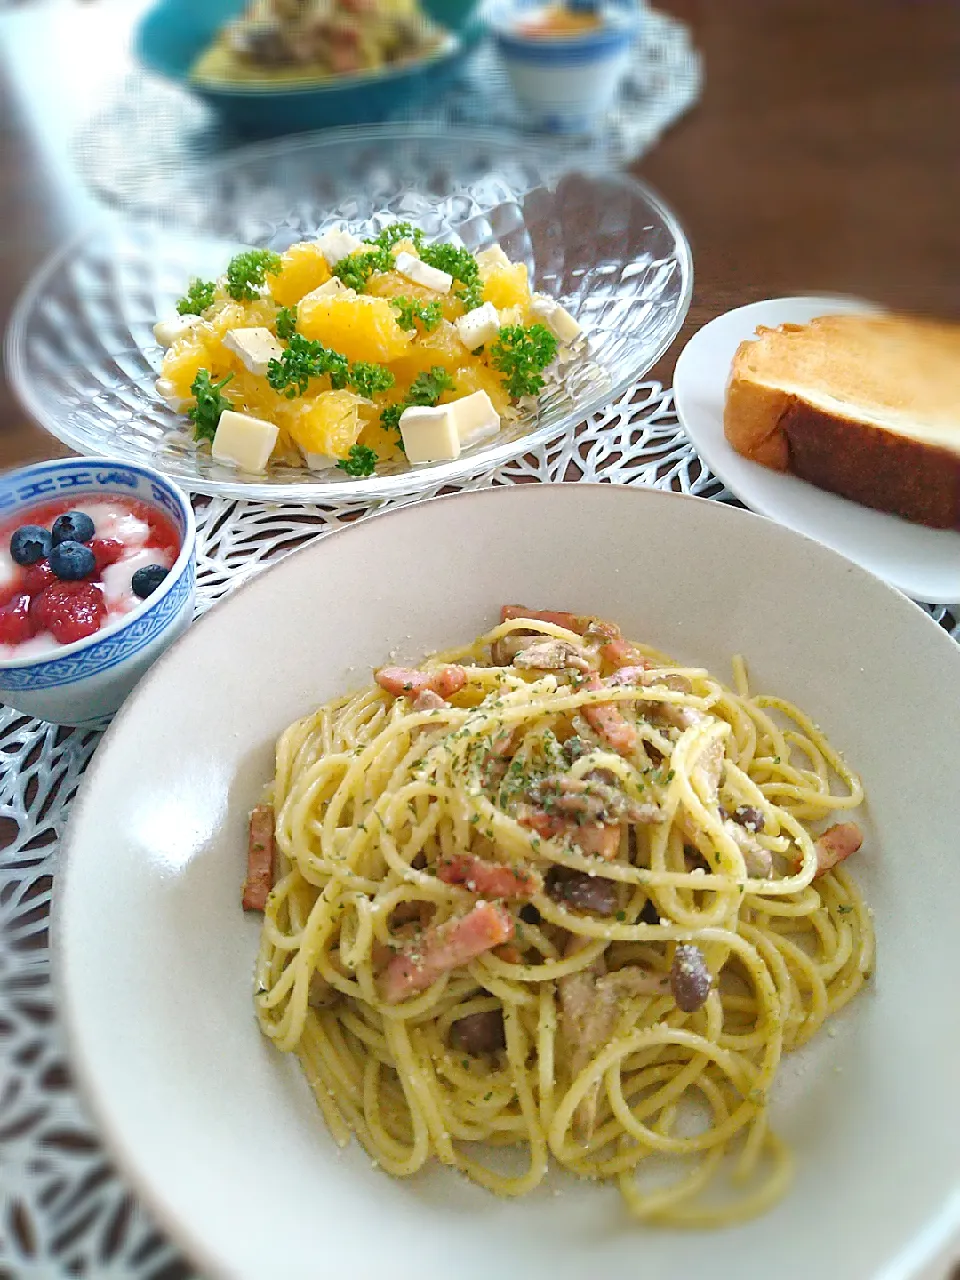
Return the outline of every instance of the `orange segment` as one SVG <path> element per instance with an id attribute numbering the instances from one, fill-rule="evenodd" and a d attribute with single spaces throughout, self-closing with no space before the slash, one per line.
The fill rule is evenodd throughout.
<path id="1" fill-rule="evenodd" d="M 382 363 L 389 363 L 404 354 L 410 346 L 413 337 L 397 324 L 395 311 L 386 299 L 372 296 L 347 297 L 333 296 L 305 300 L 300 307 L 298 328 L 305 337 L 315 340 L 355 361 L 360 360 Z"/>
<path id="2" fill-rule="evenodd" d="M 351 446 L 356 443 L 365 422 L 360 410 L 365 407 L 365 402 L 352 392 L 343 389 L 324 392 L 310 401 L 292 402 L 285 425 L 292 439 L 306 452 L 341 458 L 346 457 Z"/>
<path id="3" fill-rule="evenodd" d="M 454 369 L 452 375 L 455 389 L 451 392 L 445 392 L 441 397 L 441 403 L 447 403 L 479 391 L 485 391 L 499 414 L 503 415 L 510 404 L 510 398 L 498 373 L 484 365 L 464 365 Z"/>
<path id="4" fill-rule="evenodd" d="M 498 309 L 530 305 L 531 297 L 525 263 L 520 263 L 506 267 L 497 267 L 488 272 L 484 277 L 483 299 L 490 302 Z"/>
<path id="5" fill-rule="evenodd" d="M 331 278 L 331 271 L 317 243 L 304 243 L 292 245 L 281 257 L 282 270 L 276 275 L 268 275 L 267 280 L 272 296 L 279 305 L 289 307 L 295 305 L 308 293 L 319 287 Z"/>
<path id="6" fill-rule="evenodd" d="M 392 369 L 399 383 L 409 384 L 419 373 L 428 371 L 438 365 L 451 371 L 468 359 L 468 354 L 453 325 L 444 319 L 433 332 L 419 336 L 410 350 Z"/>

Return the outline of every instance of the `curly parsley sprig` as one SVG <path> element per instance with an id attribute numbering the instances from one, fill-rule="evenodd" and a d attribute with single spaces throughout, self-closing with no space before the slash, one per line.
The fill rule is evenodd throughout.
<path id="1" fill-rule="evenodd" d="M 345 287 L 352 288 L 358 293 L 364 293 L 370 276 L 376 271 L 389 271 L 394 265 L 393 255 L 385 248 L 370 247 L 361 249 L 341 259 L 332 269 L 334 275 L 340 278 Z"/>
<path id="2" fill-rule="evenodd" d="M 479 279 L 479 269 L 476 261 L 468 249 L 448 243 L 422 244 L 418 249 L 422 261 L 448 274 L 466 286 L 470 286 Z"/>
<path id="3" fill-rule="evenodd" d="M 268 384 L 289 399 L 306 394 L 311 378 L 329 376 L 332 388 L 338 390 L 348 386 L 367 399 L 390 388 L 395 381 L 393 373 L 383 366 L 368 362 L 359 361 L 352 364 L 345 356 L 297 333 L 293 333 L 280 359 L 270 360 L 267 371 Z"/>
<path id="4" fill-rule="evenodd" d="M 414 380 L 408 393 L 407 400 L 408 405 L 425 406 L 436 406 L 443 391 L 451 391 L 455 389 L 451 374 L 443 367 L 438 365 L 431 367 L 430 371 L 420 373 Z"/>
<path id="5" fill-rule="evenodd" d="M 404 296 L 391 298 L 391 304 L 398 312 L 398 323 L 403 329 L 416 330 L 418 321 L 424 332 L 432 332 L 440 324 L 442 317 L 442 305 L 439 300 L 424 302 Z"/>
<path id="6" fill-rule="evenodd" d="M 402 401 L 387 406 L 381 411 L 380 423 L 385 429 L 397 432 L 399 448 L 404 449 L 400 435 L 399 420 L 406 408 L 413 406 L 436 406 L 443 392 L 456 390 L 453 381 L 448 371 L 441 366 L 434 366 L 427 372 L 421 373 L 414 379 L 406 398 Z"/>
<path id="7" fill-rule="evenodd" d="M 378 457 L 376 451 L 364 445 L 355 444 L 350 448 L 347 459 L 342 459 L 337 463 L 337 467 L 353 477 L 367 477 L 373 474 Z"/>
<path id="8" fill-rule="evenodd" d="M 365 239 L 365 244 L 387 250 L 391 249 L 402 240 L 411 240 L 419 251 L 424 241 L 423 232 L 407 221 L 401 221 L 389 225 L 381 230 L 377 237 Z"/>
<path id="9" fill-rule="evenodd" d="M 298 319 L 298 311 L 296 306 L 291 308 L 281 307 L 278 312 L 276 319 L 276 336 L 283 341 L 288 341 L 295 335 Z"/>
<path id="10" fill-rule="evenodd" d="M 226 273 L 226 288 L 230 296 L 237 301 L 254 301 L 259 295 L 259 289 L 264 283 L 267 274 L 278 274 L 282 267 L 280 256 L 271 250 L 258 249 L 244 252 L 235 256 L 229 263 Z"/>
<path id="11" fill-rule="evenodd" d="M 503 374 L 504 385 L 511 396 L 518 399 L 525 396 L 538 395 L 545 385 L 541 372 L 553 360 L 557 351 L 557 339 L 543 324 L 535 324 L 528 327 L 516 324 L 500 328 L 498 339 L 490 347 L 490 359 L 494 367 Z"/>
<path id="12" fill-rule="evenodd" d="M 198 279 L 192 279 L 186 294 L 177 303 L 177 311 L 180 316 L 193 315 L 199 315 L 213 304 L 215 292 L 215 283 Z"/>
<path id="13" fill-rule="evenodd" d="M 222 388 L 234 377 L 233 373 L 228 373 L 219 383 L 213 383 L 209 371 L 200 368 L 190 388 L 196 400 L 195 405 L 187 412 L 194 425 L 194 434 L 197 441 L 206 440 L 213 441 L 221 415 L 224 411 L 232 409 L 232 402 L 222 394 Z"/>

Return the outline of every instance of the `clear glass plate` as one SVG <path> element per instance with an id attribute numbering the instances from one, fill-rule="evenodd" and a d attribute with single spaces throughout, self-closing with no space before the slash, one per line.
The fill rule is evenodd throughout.
<path id="1" fill-rule="evenodd" d="M 583 164 L 573 171 L 564 152 L 493 135 L 409 127 L 343 131 L 244 149 L 172 191 L 168 210 L 145 221 L 104 220 L 46 263 L 20 298 L 7 336 L 7 365 L 13 386 L 31 414 L 54 435 L 77 451 L 148 463 L 191 490 L 261 501 L 328 502 L 413 494 L 493 467 L 573 428 L 643 375 L 669 345 L 684 320 L 693 287 L 690 248 L 673 214 L 639 182 Z M 534 408 L 506 427 L 496 441 L 465 452 L 457 461 L 412 468 L 400 463 L 382 464 L 370 479 L 279 466 L 263 476 L 247 476 L 214 461 L 208 450 L 194 447 L 187 420 L 161 402 L 153 387 L 163 354 L 152 335 L 154 321 L 172 315 L 190 275 L 211 276 L 243 245 L 283 248 L 342 223 L 363 236 L 398 218 L 413 221 L 432 239 L 457 240 L 473 251 L 498 242 L 512 260 L 526 262 L 534 289 L 558 297 L 577 316 L 588 341 Z"/>

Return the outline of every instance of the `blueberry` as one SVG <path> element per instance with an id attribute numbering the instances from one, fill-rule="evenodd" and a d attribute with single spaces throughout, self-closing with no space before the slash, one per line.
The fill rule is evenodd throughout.
<path id="1" fill-rule="evenodd" d="M 34 525 L 24 525 L 14 532 L 10 541 L 10 550 L 13 561 L 22 566 L 32 565 L 48 557 L 51 546 L 51 533 L 44 528 Z"/>
<path id="2" fill-rule="evenodd" d="M 93 520 L 85 513 L 77 511 L 69 511 L 58 517 L 52 525 L 52 538 L 54 545 L 67 541 L 84 544 L 90 542 L 95 535 L 95 528 Z"/>
<path id="3" fill-rule="evenodd" d="M 169 572 L 168 568 L 160 564 L 151 564 L 135 571 L 132 577 L 131 584 L 134 592 L 140 599 L 145 599 L 157 589 Z"/>
<path id="4" fill-rule="evenodd" d="M 93 574 L 96 568 L 96 560 L 93 551 L 82 543 L 72 540 L 66 540 L 52 546 L 49 556 L 50 565 L 57 578 L 66 581 L 81 580 Z"/>

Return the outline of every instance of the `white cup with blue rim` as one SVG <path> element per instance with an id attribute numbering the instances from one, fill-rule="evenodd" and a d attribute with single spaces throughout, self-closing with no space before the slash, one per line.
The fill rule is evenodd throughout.
<path id="1" fill-rule="evenodd" d="M 540 0 L 496 0 L 489 14 L 493 36 L 527 126 L 538 131 L 560 134 L 589 133 L 613 103 L 640 34 L 642 8 L 635 3 L 602 3 L 598 0 L 574 0 L 568 7 L 598 18 L 596 25 L 570 35 L 532 35 L 523 28 L 549 7 Z"/>
<path id="2" fill-rule="evenodd" d="M 140 501 L 164 514 L 177 531 L 180 548 L 176 561 L 161 583 L 137 608 L 87 637 L 36 656 L 0 658 L 0 702 L 29 715 L 58 724 L 91 727 L 116 710 L 146 670 L 188 625 L 194 615 L 197 529 L 189 499 L 162 474 L 140 464 L 120 463 L 104 458 L 70 458 L 33 464 L 0 476 L 0 521 L 5 527 L 22 512 L 25 522 L 37 508 L 66 497 L 73 500 L 121 497 Z"/>

